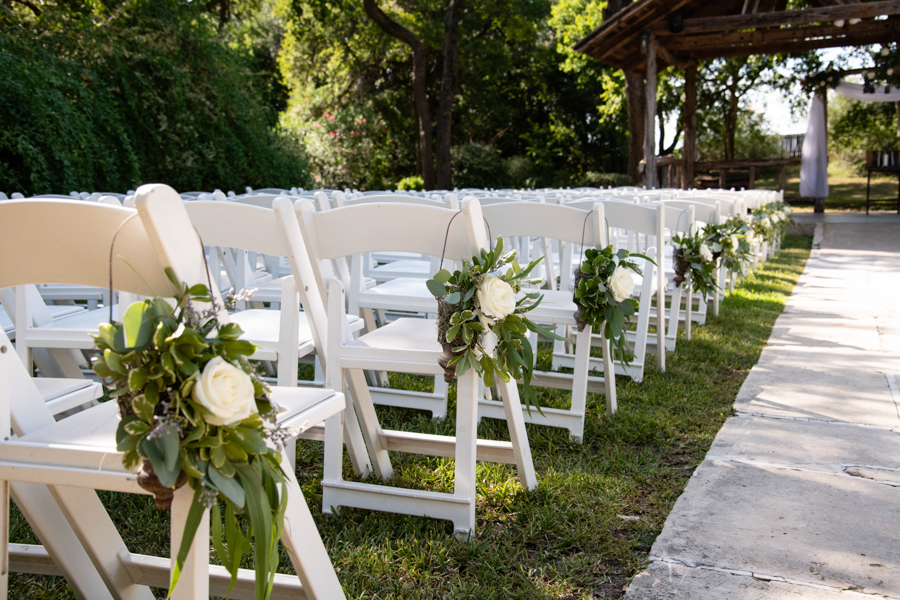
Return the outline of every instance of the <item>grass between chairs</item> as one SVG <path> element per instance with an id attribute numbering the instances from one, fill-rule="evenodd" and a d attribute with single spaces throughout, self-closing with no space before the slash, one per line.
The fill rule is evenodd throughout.
<path id="1" fill-rule="evenodd" d="M 723 303 L 719 317 L 708 316 L 706 326 L 694 326 L 692 342 L 679 339 L 676 354 L 669 354 L 665 374 L 649 366 L 641 384 L 618 377 L 619 410 L 614 417 L 606 417 L 604 396 L 589 393 L 584 445 L 569 442 L 566 431 L 529 424 L 528 432 L 540 485 L 533 493 L 520 489 L 512 466 L 479 463 L 477 528 L 471 542 L 455 541 L 450 522 L 344 508 L 338 515 L 321 515 L 322 444 L 302 441 L 298 445 L 298 477 L 349 599 L 389 598 L 570 599 L 622 597 L 629 580 L 646 566 L 650 549 L 672 507 L 726 419 L 743 380 L 757 360 L 807 260 L 811 238 L 788 235 L 781 253 L 741 284 Z M 169 514 L 156 512 L 149 497 L 103 493 L 103 498 L 133 552 L 166 555 Z M 395 469 L 393 485 L 452 492 L 453 460 L 392 453 Z M 74 598 L 62 578 L 11 574 L 9 598 L 44 599 Z M 378 407 L 383 427 L 453 435 L 453 416 L 437 423 L 418 411 Z M 36 543 L 26 523 L 14 509 L 11 524 L 11 542 Z M 479 427 L 479 437 L 507 439 L 505 422 L 485 419 Z M 569 395 L 559 390 L 536 389 L 542 404 L 567 407 Z M 424 379 L 403 376 L 391 379 L 396 387 L 417 388 L 427 385 Z M 284 556 L 280 571 L 290 572 L 289 560 Z M 549 364 L 549 346 L 538 357 Z M 452 387 L 450 415 L 454 415 L 455 399 Z M 345 477 L 353 477 L 347 460 Z"/>

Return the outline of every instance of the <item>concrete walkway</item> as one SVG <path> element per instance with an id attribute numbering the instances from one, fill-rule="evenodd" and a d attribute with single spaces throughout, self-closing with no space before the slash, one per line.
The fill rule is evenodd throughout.
<path id="1" fill-rule="evenodd" d="M 827 215 L 798 215 L 797 221 L 817 222 L 818 244 L 760 359 L 744 383 L 734 405 L 738 415 L 728 419 L 680 497 L 652 549 L 650 567 L 634 579 L 625 597 L 630 600 L 681 598 L 719 600 L 764 600 L 790 598 L 833 600 L 856 597 L 900 599 L 900 305 L 900 219 L 895 215 Z"/>

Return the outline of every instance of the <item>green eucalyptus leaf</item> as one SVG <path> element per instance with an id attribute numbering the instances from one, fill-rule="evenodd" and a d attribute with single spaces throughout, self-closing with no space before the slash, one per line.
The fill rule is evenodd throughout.
<path id="1" fill-rule="evenodd" d="M 225 476 L 220 469 L 213 466 L 208 469 L 208 475 L 210 480 L 222 494 L 238 508 L 244 508 L 245 504 L 245 491 L 237 479 L 233 475 L 230 477 Z M 234 473 L 234 467 L 230 468 Z"/>
<path id="2" fill-rule="evenodd" d="M 446 269 L 442 269 L 434 275 L 432 279 L 438 283 L 445 284 L 449 281 L 451 277 L 451 273 Z"/>
<path id="3" fill-rule="evenodd" d="M 441 283 L 432 279 L 426 281 L 426 285 L 430 293 L 436 297 L 440 298 L 447 294 L 447 290 L 445 286 Z"/>

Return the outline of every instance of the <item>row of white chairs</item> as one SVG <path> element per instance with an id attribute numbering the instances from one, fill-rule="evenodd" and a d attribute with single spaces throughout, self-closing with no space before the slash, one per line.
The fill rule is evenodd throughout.
<path id="1" fill-rule="evenodd" d="M 380 426 L 374 409 L 375 397 L 365 377 L 364 370 L 442 374 L 435 360 L 440 352 L 432 321 L 402 317 L 354 337 L 361 320 L 353 310 L 363 308 L 358 297 L 380 287 L 369 287 L 363 269 L 366 254 L 404 252 L 435 257 L 444 252 L 440 232 L 447 232 L 446 260 L 461 260 L 490 243 L 484 221 L 493 226 L 490 236 L 555 239 L 557 251 L 573 253 L 579 246 L 605 246 L 613 229 L 626 228 L 649 243 L 664 244 L 668 233 L 680 231 L 681 221 L 694 222 L 683 214 L 696 211 L 699 201 L 684 208 L 663 202 L 648 206 L 619 201 L 589 203 L 582 198 L 566 207 L 544 202 L 486 202 L 484 208 L 477 200 L 466 198 L 462 205 L 463 220 L 451 221 L 458 212 L 450 199 L 425 203 L 397 202 L 397 198 L 355 202 L 345 196 L 343 204 L 323 211 L 323 193 L 293 205 L 291 197 L 272 198 L 270 209 L 239 201 L 187 201 L 165 186 L 144 187 L 135 196 L 142 218 L 151 220 L 158 203 L 177 220 L 179 204 L 207 246 L 236 248 L 263 256 L 288 257 L 292 275 L 283 277 L 277 343 L 290 339 L 279 357 L 279 390 L 296 386 L 296 364 L 304 345 L 293 334 L 308 331 L 308 351 L 318 353 L 329 388 L 345 392 L 351 410 L 332 413 L 324 427 L 325 453 L 324 510 L 347 506 L 450 518 L 461 536 L 468 535 L 474 525 L 475 458 L 517 464 L 521 484 L 529 488 L 537 485 L 524 426 L 526 415 L 522 410 L 515 384 L 498 385 L 502 403 L 488 399 L 473 373 L 468 373 L 458 385 L 457 436 L 451 438 L 387 431 Z M 357 474 L 391 475 L 390 450 L 456 457 L 456 480 L 453 495 L 413 491 L 342 480 L 341 467 L 345 443 Z M 583 432 L 584 398 L 590 383 L 592 332 L 577 337 L 571 363 L 576 373 L 563 384 L 573 390 L 572 407 L 553 425 L 567 427 L 575 438 L 580 436 L 578 421 Z M 56 267 L 56 271 L 34 265 L 26 280 L 0 278 L 1 286 L 17 285 L 16 306 L 27 307 L 28 292 L 19 292 L 27 283 L 101 284 L 102 278 L 76 282 L 78 266 Z M 567 289 L 547 289 L 543 310 L 533 315 L 540 322 L 571 327 L 574 305 Z M 476 426 L 478 415 L 507 419 L 512 442 L 500 443 L 477 439 Z M 664 269 L 648 270 L 640 289 L 648 309 L 651 295 L 664 307 Z M 602 368 L 608 376 L 603 383 L 609 410 L 615 410 L 614 366 L 610 364 L 608 347 L 604 347 Z M 271 322 L 273 310 L 233 314 L 252 340 L 253 316 Z M 419 297 L 414 299 L 414 312 L 434 314 L 433 297 L 428 305 Z M 293 393 L 324 399 L 340 395 L 300 389 Z M 663 320 L 657 335 L 657 349 L 665 348 Z M 105 207 L 120 220 L 128 208 Z M 125 292 L 147 294 L 146 288 L 138 290 L 122 285 Z M 17 465 L 19 474 L 36 470 L 30 466 Z M 92 236 L 99 225 L 84 221 Z M 659 365 L 664 368 L 665 350 L 658 352 Z M 26 341 L 21 356 L 30 365 Z M 75 467 L 64 462 L 56 467 L 66 471 Z M 9 203 L 13 205 L 54 203 L 48 199 L 34 203 Z M 355 304 L 348 300 L 348 290 L 357 296 Z M 117 270 L 115 281 L 129 280 Z M 157 215 L 157 228 L 167 228 Z M 25 318 L 20 333 L 30 328 Z M 93 415 L 103 406 L 84 411 Z M 82 486 L 96 486 L 93 478 Z M 566 355 L 564 347 L 554 354 Z"/>

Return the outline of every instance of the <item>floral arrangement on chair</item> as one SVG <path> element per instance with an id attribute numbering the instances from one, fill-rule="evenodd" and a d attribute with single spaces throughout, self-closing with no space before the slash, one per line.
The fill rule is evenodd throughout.
<path id="1" fill-rule="evenodd" d="M 751 225 L 746 221 L 738 217 L 734 217 L 722 224 L 707 224 L 704 229 L 704 234 L 715 259 L 721 259 L 721 266 L 733 272 L 741 271 L 743 263 L 749 260 L 749 253 L 756 235 Z"/>
<path id="2" fill-rule="evenodd" d="M 768 212 L 765 207 L 753 209 L 751 213 L 752 217 L 752 228 L 756 236 L 761 240 L 771 243 L 776 239 L 777 231 L 776 226 L 778 222 L 778 217 Z"/>
<path id="3" fill-rule="evenodd" d="M 493 386 L 495 376 L 506 382 L 511 378 L 523 381 L 522 396 L 528 407 L 537 402 L 530 384 L 533 367 L 533 352 L 526 335 L 529 330 L 553 339 L 563 339 L 551 331 L 532 322 L 524 315 L 539 305 L 544 295 L 538 292 L 530 292 L 518 297 L 524 286 L 539 284 L 541 279 L 527 279 L 530 273 L 543 257 L 533 261 L 523 268 L 517 261 L 515 249 L 505 254 L 503 238 L 498 237 L 494 248 L 490 251 L 482 249 L 481 254 L 462 261 L 461 269 L 452 273 L 442 268 L 426 283 L 429 290 L 438 300 L 438 339 L 444 350 L 438 362 L 444 370 L 444 379 L 448 382 L 472 369 L 482 376 L 487 386 Z"/>
<path id="4" fill-rule="evenodd" d="M 614 354 L 621 357 L 627 364 L 634 356 L 626 337 L 626 324 L 632 315 L 637 311 L 639 304 L 638 300 L 631 298 L 635 284 L 631 271 L 641 275 L 641 268 L 629 258 L 641 258 L 654 262 L 644 255 L 632 254 L 626 249 L 615 251 L 611 245 L 601 250 L 591 248 L 585 249 L 585 257 L 580 267 L 576 269 L 573 299 L 578 308 L 575 315 L 579 331 L 583 331 L 585 326 L 589 325 L 596 330 L 603 326 L 603 333 L 612 345 Z"/>
<path id="5" fill-rule="evenodd" d="M 170 268 L 166 272 L 178 292 L 174 309 L 160 297 L 133 303 L 124 313 L 121 323 L 103 324 L 94 339 L 100 355 L 92 365 L 118 403 L 121 418 L 115 438 L 126 469 L 139 468 L 138 484 L 154 494 L 157 509 L 169 509 L 175 489 L 187 484 L 195 491 L 169 589 L 174 589 L 205 508 L 211 507 L 211 528 L 214 548 L 222 564 L 229 570 L 233 588 L 243 554 L 250 549 L 249 536 L 239 522 L 246 521 L 255 543 L 256 598 L 262 600 L 271 594 L 271 579 L 280 558 L 277 551 L 287 499 L 284 489 L 280 453 L 266 444 L 267 440 L 279 448 L 288 434 L 274 424 L 278 409 L 269 398 L 269 390 L 247 359 L 257 347 L 239 338 L 242 332 L 238 324 L 220 324 L 216 304 L 205 284 L 189 287 L 177 281 Z M 225 503 L 224 530 L 219 500 Z"/>
<path id="6" fill-rule="evenodd" d="M 773 225 L 775 239 L 782 237 L 786 232 L 789 226 L 793 223 L 792 210 L 788 205 L 781 203 L 770 203 L 763 208 L 766 210 Z"/>
<path id="7" fill-rule="evenodd" d="M 717 254 L 721 254 L 723 250 L 722 241 L 730 245 L 738 245 L 737 238 L 733 233 L 723 240 L 711 240 L 706 233 L 698 230 L 693 233 L 684 233 L 680 236 L 673 236 L 672 241 L 676 246 L 673 253 L 675 273 L 673 280 L 676 286 L 680 286 L 689 276 L 692 290 L 701 294 L 704 299 L 718 288 L 715 273 L 718 262 Z"/>

